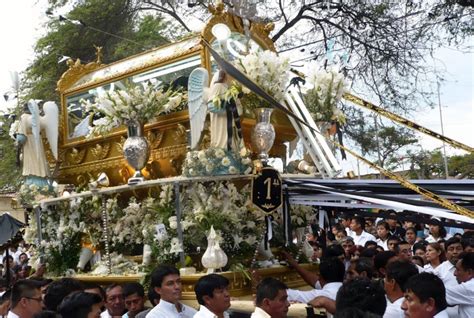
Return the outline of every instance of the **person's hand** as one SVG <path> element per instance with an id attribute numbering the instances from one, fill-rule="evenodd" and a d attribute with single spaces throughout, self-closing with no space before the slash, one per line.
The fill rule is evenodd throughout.
<path id="1" fill-rule="evenodd" d="M 291 267 L 293 267 L 297 266 L 298 263 L 297 262 L 292 256 L 291 254 L 286 251 L 281 251 L 281 253 L 282 257 L 286 260 Z"/>
<path id="2" fill-rule="evenodd" d="M 328 312 L 334 314 L 335 312 L 335 301 L 327 297 L 323 296 L 318 296 L 309 302 L 308 304 L 316 308 L 323 308 Z"/>
<path id="3" fill-rule="evenodd" d="M 35 272 L 31 275 L 33 276 L 38 277 L 43 277 L 43 276 L 46 271 L 46 264 L 42 263 L 40 263 L 37 267 Z"/>

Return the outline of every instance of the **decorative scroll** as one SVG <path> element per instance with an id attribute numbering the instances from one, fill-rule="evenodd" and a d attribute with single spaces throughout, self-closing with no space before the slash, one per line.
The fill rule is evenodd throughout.
<path id="1" fill-rule="evenodd" d="M 356 96 L 349 93 L 344 93 L 343 98 L 353 103 L 373 111 L 398 123 L 404 125 L 409 128 L 416 130 L 430 136 L 442 141 L 454 147 L 462 149 L 472 153 L 474 152 L 474 148 L 454 140 L 450 138 L 435 132 L 429 129 L 419 125 L 407 119 L 402 117 L 382 108 L 375 105 Z"/>

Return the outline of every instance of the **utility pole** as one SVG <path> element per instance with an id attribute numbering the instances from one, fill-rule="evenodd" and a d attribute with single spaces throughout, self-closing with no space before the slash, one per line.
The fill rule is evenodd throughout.
<path id="1" fill-rule="evenodd" d="M 437 84 L 438 103 L 440 118 L 441 129 L 441 133 L 444 137 L 444 127 L 443 122 L 442 109 L 440 95 L 440 83 L 438 79 Z M 443 155 L 444 161 L 445 175 L 445 179 L 448 179 L 449 174 L 448 173 L 448 167 L 446 151 L 446 146 L 444 140 L 443 142 Z"/>
<path id="2" fill-rule="evenodd" d="M 382 167 L 383 169 L 382 162 L 382 161 L 380 149 L 379 135 L 377 118 L 377 114 L 374 114 L 375 133 L 377 147 L 378 165 Z M 379 173 L 379 179 L 382 179 L 382 175 L 383 174 Z"/>

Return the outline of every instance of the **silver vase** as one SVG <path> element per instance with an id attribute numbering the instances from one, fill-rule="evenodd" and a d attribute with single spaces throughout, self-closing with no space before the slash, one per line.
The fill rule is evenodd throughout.
<path id="1" fill-rule="evenodd" d="M 132 166 L 135 170 L 133 177 L 128 180 L 128 184 L 135 184 L 139 182 L 144 181 L 144 177 L 141 173 L 141 169 L 143 169 L 148 161 L 150 154 L 150 150 L 149 145 L 147 139 L 143 135 L 143 129 L 144 125 L 140 123 L 136 122 L 132 122 L 127 125 L 127 129 L 128 137 L 124 143 L 123 148 L 124 156 L 130 166 Z"/>
<path id="2" fill-rule="evenodd" d="M 257 118 L 257 124 L 253 129 L 251 135 L 251 140 L 253 149 L 257 154 L 259 158 L 265 163 L 268 159 L 269 155 L 268 154 L 273 145 L 275 138 L 275 131 L 273 126 L 270 121 L 273 108 L 258 108 L 255 110 Z"/>

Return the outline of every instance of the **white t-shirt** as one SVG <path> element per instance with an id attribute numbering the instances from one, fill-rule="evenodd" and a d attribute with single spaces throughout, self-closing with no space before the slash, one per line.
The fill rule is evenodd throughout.
<path id="1" fill-rule="evenodd" d="M 212 312 L 206 307 L 202 305 L 200 305 L 199 310 L 194 316 L 194 318 L 217 318 L 219 317 Z M 224 312 L 224 318 L 229 318 L 229 314 L 226 312 Z"/>
<path id="2" fill-rule="evenodd" d="M 360 235 L 357 235 L 354 231 L 351 236 L 353 238 L 355 246 L 356 245 L 364 246 L 367 241 L 376 241 L 376 238 L 371 234 L 365 231 L 362 231 Z"/>
<path id="3" fill-rule="evenodd" d="M 181 303 L 182 309 L 181 313 L 177 311 L 175 304 L 165 301 L 161 299 L 158 305 L 157 305 L 147 314 L 146 318 L 192 318 L 198 312 L 193 308 L 188 306 Z"/>
<path id="4" fill-rule="evenodd" d="M 303 291 L 294 289 L 287 289 L 288 297 L 288 301 L 295 301 L 303 303 L 307 303 L 315 298 L 320 296 L 324 296 L 334 300 L 336 299 L 336 295 L 339 289 L 343 284 L 339 282 L 334 282 L 332 283 L 328 283 L 324 285 L 322 289 L 315 289 L 307 291 Z"/>
<path id="5" fill-rule="evenodd" d="M 446 300 L 449 305 L 458 305 L 459 318 L 470 318 L 474 317 L 474 278 L 468 281 L 454 286 L 446 286 Z"/>
<path id="6" fill-rule="evenodd" d="M 401 297 L 392 303 L 388 300 L 387 301 L 387 305 L 386 310 L 383 316 L 383 318 L 403 318 L 405 317 L 404 312 L 401 308 L 401 306 L 404 300 L 404 297 Z"/>

